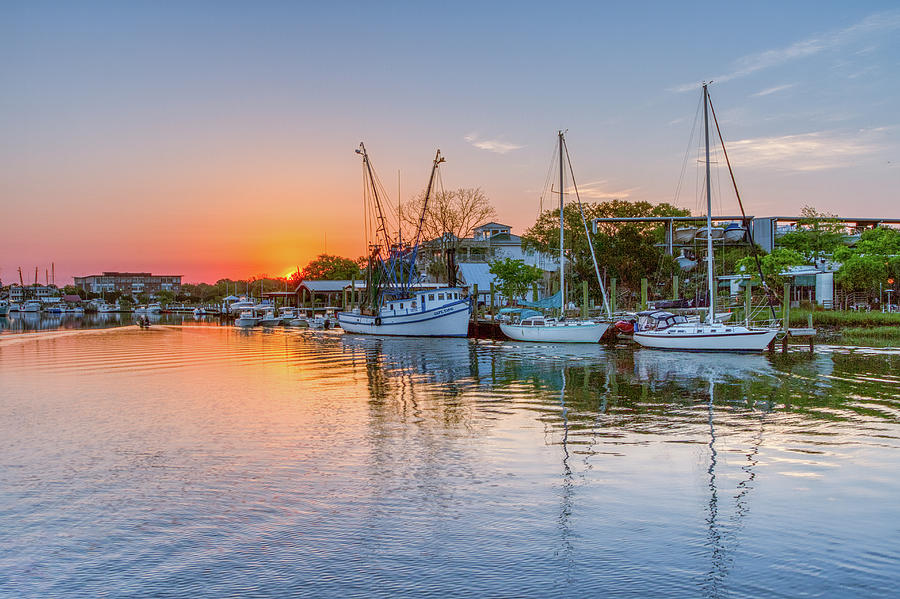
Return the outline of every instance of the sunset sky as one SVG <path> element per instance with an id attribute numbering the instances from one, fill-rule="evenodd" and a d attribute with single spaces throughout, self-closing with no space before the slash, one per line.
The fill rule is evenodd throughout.
<path id="1" fill-rule="evenodd" d="M 364 140 L 393 200 L 400 169 L 404 200 L 424 187 L 435 148 L 442 149 L 444 187 L 481 187 L 497 209 L 497 219 L 520 233 L 534 222 L 558 128 L 568 129 L 568 142 L 583 197 L 593 201 L 614 198 L 672 203 L 697 109 L 700 80 L 708 79 L 749 214 L 796 215 L 805 203 L 843 216 L 900 216 L 900 7 L 894 2 L 615 3 L 320 2 L 6 2 L 0 19 L 0 195 L 0 277 L 5 285 L 18 279 L 17 266 L 30 275 L 55 263 L 58 283 L 104 270 L 141 270 L 185 276 L 185 283 L 288 273 L 327 249 L 354 258 L 364 253 L 360 159 L 353 151 Z M 680 206 L 698 210 L 693 187 L 677 197 Z M 737 204 L 723 191 L 717 210 L 734 214 Z M 685 182 L 694 185 L 695 160 L 689 160 Z"/>

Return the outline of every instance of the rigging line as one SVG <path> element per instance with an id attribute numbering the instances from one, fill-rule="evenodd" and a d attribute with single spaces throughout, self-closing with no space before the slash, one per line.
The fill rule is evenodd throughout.
<path id="1" fill-rule="evenodd" d="M 569 152 L 568 151 L 567 143 L 563 135 L 563 147 L 565 151 L 571 177 L 571 181 L 574 189 L 579 209 L 590 251 L 598 282 L 600 286 L 605 310 L 611 320 L 612 314 L 610 306 L 603 281 L 601 277 L 595 253 L 586 221 L 583 208 L 577 186 Z M 573 244 L 573 259 L 574 257 L 574 242 Z"/>
<path id="2" fill-rule="evenodd" d="M 772 300 L 776 299 L 774 292 L 768 286 L 762 271 L 761 264 L 756 245 L 753 236 L 751 223 L 748 222 L 729 158 L 727 152 L 712 102 L 710 97 L 710 106 L 716 128 L 724 154 L 743 220 L 743 225 L 747 230 L 748 236 L 751 246 L 751 252 L 755 261 L 762 285 L 769 298 L 769 306 L 773 320 L 776 318 Z M 784 323 L 786 327 L 790 323 Z"/>
<path id="3" fill-rule="evenodd" d="M 673 205 L 677 206 L 677 202 L 681 191 L 689 155 L 690 155 L 691 146 L 699 119 L 700 109 L 700 100 L 698 100 L 691 131 L 685 151 L 679 178 L 676 187 L 673 199 Z"/>
<path id="4" fill-rule="evenodd" d="M 543 201 L 546 193 L 550 190 L 552 185 L 551 181 L 557 157 L 558 144 L 554 142 L 553 150 L 546 177 L 545 176 L 545 181 L 542 187 L 541 192 L 539 208 L 539 217 L 543 212 Z"/>

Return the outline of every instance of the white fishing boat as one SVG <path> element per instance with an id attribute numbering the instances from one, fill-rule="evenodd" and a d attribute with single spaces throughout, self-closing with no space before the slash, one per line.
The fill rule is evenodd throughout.
<path id="1" fill-rule="evenodd" d="M 500 323 L 500 330 L 509 338 L 519 341 L 565 343 L 598 343 L 611 323 L 595 320 L 565 319 L 565 290 L 564 223 L 565 157 L 567 156 L 563 131 L 559 131 L 559 202 L 560 236 L 559 273 L 561 285 L 560 302 L 560 319 L 551 319 L 538 316 L 531 316 L 518 322 Z M 591 252 L 598 279 L 602 287 L 602 281 L 591 244 Z M 585 233 L 590 244 L 590 239 L 585 220 Z M 604 289 L 604 303 L 609 311 Z"/>
<path id="2" fill-rule="evenodd" d="M 235 321 L 235 325 L 241 327 L 252 327 L 258 325 L 260 322 L 260 318 L 254 310 L 250 309 L 251 310 L 243 310 Z"/>
<path id="3" fill-rule="evenodd" d="M 416 289 L 419 279 L 415 265 L 424 219 L 434 186 L 437 169 L 444 160 L 439 149 L 434 158 L 414 243 L 404 243 L 401 238 L 393 239 L 388 234 L 389 229 L 383 211 L 379 188 L 365 147 L 362 143 L 357 151 L 363 158 L 365 183 L 372 206 L 372 214 L 377 217 L 376 238 L 371 244 L 368 259 L 366 296 L 368 300 L 366 305 L 360 309 L 337 312 L 336 323 L 348 333 L 395 336 L 438 337 L 467 337 L 472 304 L 460 289 L 452 285 L 448 288 L 425 290 Z M 315 326 L 319 323 L 314 318 L 310 326 Z"/>
<path id="4" fill-rule="evenodd" d="M 299 315 L 289 321 L 288 325 L 292 327 L 303 328 L 310 328 L 310 320 L 305 316 L 301 316 Z"/>
<path id="5" fill-rule="evenodd" d="M 338 313 L 338 322 L 347 333 L 373 334 L 399 336 L 421 336 L 466 337 L 468 333 L 468 324 L 471 311 L 471 304 L 460 288 L 443 288 L 438 290 L 420 291 L 405 299 L 395 299 L 384 303 L 377 315 L 365 314 L 358 311 Z"/>
<path id="6" fill-rule="evenodd" d="M 19 312 L 21 308 L 21 306 L 19 303 L 11 302 L 9 304 L 9 312 Z"/>
<path id="7" fill-rule="evenodd" d="M 146 314 L 161 314 L 162 310 L 161 304 L 157 302 L 158 303 L 152 303 L 146 306 Z"/>
<path id="8" fill-rule="evenodd" d="M 715 322 L 715 283 L 713 257 L 713 237 L 707 234 L 707 276 L 709 303 L 706 322 L 687 322 L 685 317 L 667 313 L 655 313 L 660 315 L 653 319 L 655 323 L 642 330 L 639 323 L 633 335 L 634 340 L 642 346 L 661 349 L 707 351 L 763 351 L 775 337 L 777 333 L 776 329 L 753 328 L 747 326 Z M 703 84 L 705 142 L 706 146 L 706 170 L 707 230 L 713 231 L 711 216 L 712 205 L 711 194 L 708 109 L 709 103 L 707 84 Z"/>

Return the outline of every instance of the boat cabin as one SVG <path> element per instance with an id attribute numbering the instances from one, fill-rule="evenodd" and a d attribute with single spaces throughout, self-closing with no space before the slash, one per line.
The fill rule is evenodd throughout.
<path id="1" fill-rule="evenodd" d="M 642 331 L 661 330 L 666 329 L 674 325 L 687 323 L 686 317 L 682 315 L 676 315 L 666 311 L 644 311 L 637 314 L 637 320 L 634 326 L 634 330 L 638 332 Z"/>
<path id="2" fill-rule="evenodd" d="M 416 292 L 412 297 L 400 299 L 386 299 L 381 309 L 382 314 L 393 315 L 413 314 L 436 309 L 448 304 L 456 303 L 464 299 L 460 288 L 440 288 Z"/>

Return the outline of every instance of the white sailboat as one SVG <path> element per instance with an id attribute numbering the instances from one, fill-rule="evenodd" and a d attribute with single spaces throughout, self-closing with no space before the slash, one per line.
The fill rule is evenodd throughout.
<path id="1" fill-rule="evenodd" d="M 634 340 L 644 347 L 679 350 L 726 351 L 763 351 L 776 336 L 778 330 L 751 327 L 717 322 L 715 316 L 715 285 L 713 255 L 713 235 L 707 234 L 707 275 L 709 303 L 706 322 L 678 322 L 676 318 L 668 318 L 656 319 L 655 324 L 643 330 L 636 329 L 633 336 Z M 708 108 L 709 102 L 707 84 L 703 83 L 703 90 L 706 157 L 707 231 L 714 231 L 711 218 L 711 194 Z"/>
<path id="2" fill-rule="evenodd" d="M 560 319 L 551 319 L 540 316 L 532 316 L 515 323 L 500 323 L 501 331 L 509 338 L 519 341 L 564 343 L 598 343 L 611 323 L 595 320 L 568 320 L 563 317 L 565 313 L 565 288 L 564 231 L 565 144 L 563 131 L 559 131 L 559 172 L 560 178 L 559 205 L 560 227 L 559 271 L 560 281 Z M 591 250 L 598 276 L 601 283 L 592 245 Z"/>
<path id="3" fill-rule="evenodd" d="M 467 337 L 472 304 L 469 299 L 464 297 L 462 289 L 453 287 L 425 290 L 414 290 L 417 279 L 415 264 L 425 215 L 438 167 L 444 160 L 438 149 L 434 159 L 414 244 L 403 243 L 402 239 L 392 240 L 389 235 L 376 180 L 365 146 L 361 143 L 357 151 L 363 158 L 367 187 L 371 187 L 372 202 L 377 221 L 376 241 L 370 247 L 367 287 L 368 306 L 351 311 L 337 312 L 337 322 L 346 333 L 395 336 L 438 337 Z M 381 254 L 382 250 L 386 251 L 386 257 Z M 310 325 L 317 326 L 314 320 Z"/>

